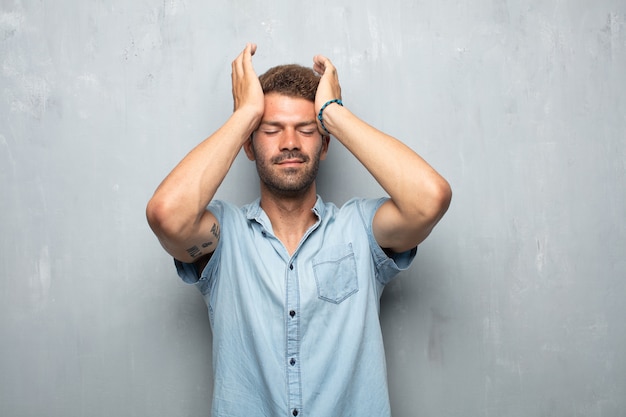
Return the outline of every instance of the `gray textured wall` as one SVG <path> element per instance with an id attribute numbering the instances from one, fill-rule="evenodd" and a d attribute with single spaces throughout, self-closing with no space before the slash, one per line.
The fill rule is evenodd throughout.
<path id="1" fill-rule="evenodd" d="M 451 183 L 455 192 L 451 210 L 420 251 L 413 268 L 387 289 L 383 299 L 382 322 L 387 345 L 392 405 L 396 416 L 563 416 L 626 416 L 626 137 L 626 4 L 623 0 L 543 1 L 358 0 L 302 2 L 155 0 L 0 1 L 0 416 L 39 416 L 207 416 L 210 402 L 210 331 L 204 305 L 197 291 L 178 282 L 172 263 L 145 225 L 144 207 L 154 188 L 184 154 L 221 124 L 231 111 L 230 62 L 248 40 L 258 42 L 257 71 L 285 62 L 309 63 L 316 52 L 328 55 L 339 68 L 346 105 L 370 123 L 402 139 L 432 163 Z M 377 196 L 381 190 L 335 140 L 319 181 L 320 194 L 340 204 L 352 195 Z M 240 156 L 218 195 L 242 204 L 257 195 L 254 167 Z"/>

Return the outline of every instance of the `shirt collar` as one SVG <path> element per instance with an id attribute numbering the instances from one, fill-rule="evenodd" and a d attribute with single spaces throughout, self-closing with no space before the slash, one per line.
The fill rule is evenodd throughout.
<path id="1" fill-rule="evenodd" d="M 251 203 L 246 206 L 246 216 L 248 220 L 255 220 L 261 224 L 269 230 L 268 226 L 270 225 L 269 219 L 266 214 L 263 210 L 260 205 L 260 197 Z M 315 213 L 319 220 L 323 219 L 326 211 L 326 207 L 321 197 L 317 194 L 316 202 L 312 210 Z"/>

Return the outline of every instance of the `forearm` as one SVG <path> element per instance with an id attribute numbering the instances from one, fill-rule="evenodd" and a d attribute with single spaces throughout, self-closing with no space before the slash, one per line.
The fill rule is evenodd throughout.
<path id="1" fill-rule="evenodd" d="M 449 193 L 449 187 L 445 179 L 438 174 L 427 162 L 411 149 L 398 140 L 372 127 L 361 120 L 344 107 L 337 105 L 330 105 L 323 111 L 324 122 L 327 128 L 366 168 L 389 195 L 401 213 L 407 217 L 414 216 L 437 217 L 441 210 L 442 200 L 447 198 L 442 193 Z"/>
<path id="2" fill-rule="evenodd" d="M 161 224 L 162 228 L 179 233 L 184 233 L 185 228 L 193 229 L 201 219 L 207 205 L 213 198 L 219 186 L 227 174 L 241 147 L 253 131 L 258 121 L 258 117 L 243 109 L 232 114 L 226 123 L 217 131 L 194 148 L 172 171 L 157 188 L 148 206 L 148 216 L 152 226 L 156 223 Z"/>

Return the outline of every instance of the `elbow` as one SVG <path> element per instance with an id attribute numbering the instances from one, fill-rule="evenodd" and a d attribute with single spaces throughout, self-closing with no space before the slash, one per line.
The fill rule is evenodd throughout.
<path id="1" fill-rule="evenodd" d="M 422 216 L 428 220 L 434 226 L 446 213 L 450 205 L 452 197 L 452 190 L 448 182 L 444 178 L 440 177 L 437 181 L 434 181 L 431 185 L 430 191 L 427 198 L 428 204 L 424 205 L 421 205 L 422 209 Z"/>
<path id="2" fill-rule="evenodd" d="M 158 235 L 160 230 L 161 230 L 167 216 L 165 213 L 164 206 L 163 202 L 159 200 L 155 197 L 152 197 L 149 201 L 146 207 L 146 218 L 149 225 L 153 232 Z"/>
<path id="3" fill-rule="evenodd" d="M 439 217 L 440 218 L 446 213 L 450 205 L 452 197 L 452 190 L 450 184 L 446 180 L 442 178 L 438 187 L 437 196 L 436 198 L 438 207 Z"/>
<path id="4" fill-rule="evenodd" d="M 146 216 L 148 224 L 152 230 L 159 239 L 163 239 L 169 236 L 174 236 L 180 233 L 181 227 L 177 222 L 176 210 L 172 205 L 172 204 L 154 195 L 149 201 L 146 208 Z"/>

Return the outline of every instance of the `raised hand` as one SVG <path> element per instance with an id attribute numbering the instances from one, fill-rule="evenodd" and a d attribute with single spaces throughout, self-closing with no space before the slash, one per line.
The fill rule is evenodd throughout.
<path id="1" fill-rule="evenodd" d="M 261 118 L 264 110 L 264 95 L 257 75 L 252 64 L 252 57 L 255 53 L 257 48 L 256 44 L 249 43 L 240 54 L 232 63 L 232 71 L 231 75 L 232 81 L 232 92 L 234 104 L 234 111 L 242 109 L 250 109 L 255 117 Z"/>
<path id="2" fill-rule="evenodd" d="M 337 99 L 341 99 L 341 89 L 338 78 L 337 70 L 330 60 L 324 56 L 320 55 L 316 55 L 313 59 L 314 65 L 313 67 L 316 72 L 322 76 L 317 91 L 315 101 L 315 107 L 317 113 L 324 104 L 330 100 Z"/>

